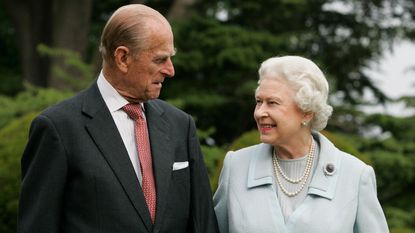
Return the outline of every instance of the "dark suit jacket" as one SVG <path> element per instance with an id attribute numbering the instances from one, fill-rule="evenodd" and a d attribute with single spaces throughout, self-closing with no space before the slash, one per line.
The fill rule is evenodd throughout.
<path id="1" fill-rule="evenodd" d="M 22 185 L 19 206 L 18 233 L 56 233 L 60 232 L 77 233 L 133 233 L 150 232 L 169 233 L 202 232 L 211 233 L 218 232 L 216 219 L 211 200 L 211 191 L 196 132 L 194 122 L 189 115 L 160 100 L 152 100 L 145 103 L 146 115 L 149 131 L 157 191 L 157 210 L 155 224 L 152 225 L 141 188 L 122 140 L 110 113 L 99 91 L 96 82 L 90 88 L 74 97 L 44 111 L 33 121 L 30 131 L 29 140 L 22 158 Z M 189 167 L 180 170 L 172 171 L 173 162 L 189 161 Z"/>

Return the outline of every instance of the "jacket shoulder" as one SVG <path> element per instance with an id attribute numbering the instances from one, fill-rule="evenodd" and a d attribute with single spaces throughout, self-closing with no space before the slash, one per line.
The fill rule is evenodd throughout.
<path id="1" fill-rule="evenodd" d="M 342 161 L 342 165 L 348 169 L 356 171 L 360 171 L 359 173 L 361 172 L 368 167 L 372 167 L 355 156 L 346 152 L 342 151 L 341 150 L 340 156 Z"/>
<path id="2" fill-rule="evenodd" d="M 227 157 L 231 157 L 233 161 L 245 160 L 249 160 L 253 157 L 258 156 L 259 152 L 265 150 L 269 149 L 270 145 L 264 144 L 265 143 L 261 143 L 259 144 L 258 144 L 242 148 L 234 151 L 230 151 L 227 153 Z"/>
<path id="3" fill-rule="evenodd" d="M 60 116 L 65 116 L 65 114 L 69 114 L 72 113 L 72 115 L 75 111 L 76 110 L 74 109 L 79 110 L 81 106 L 83 97 L 85 92 L 81 92 L 67 99 L 61 101 L 48 107 L 41 112 L 41 115 L 45 115 L 49 117 Z"/>
<path id="4" fill-rule="evenodd" d="M 182 116 L 186 116 L 190 115 L 188 114 L 182 110 L 171 104 L 163 100 L 159 99 L 155 99 L 153 100 L 149 100 L 147 103 L 156 109 L 161 112 L 168 112 L 166 113 L 171 114 L 174 116 L 179 116 L 184 117 Z"/>
<path id="5" fill-rule="evenodd" d="M 362 170 L 369 166 L 357 157 L 351 154 L 341 150 L 338 148 L 322 134 L 317 134 L 317 138 L 320 144 L 320 149 L 325 156 L 336 156 L 341 162 L 343 167 L 344 166 L 348 168 L 346 169 L 353 169 Z"/>

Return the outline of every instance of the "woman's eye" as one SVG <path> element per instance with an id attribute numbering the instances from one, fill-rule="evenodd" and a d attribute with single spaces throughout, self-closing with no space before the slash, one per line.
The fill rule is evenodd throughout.
<path id="1" fill-rule="evenodd" d="M 280 102 L 276 101 L 270 101 L 269 104 L 274 105 L 280 105 Z"/>

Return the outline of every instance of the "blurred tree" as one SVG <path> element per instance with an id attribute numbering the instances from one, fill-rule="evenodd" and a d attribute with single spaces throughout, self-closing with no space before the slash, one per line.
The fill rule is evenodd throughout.
<path id="1" fill-rule="evenodd" d="M 2 52 L 2 56 L 0 56 L 0 83 L 1 81 L 0 90 L 0 94 L 4 94 L 11 95 L 21 90 L 22 89 L 21 80 L 19 76 L 19 57 L 15 54 L 18 54 L 15 42 L 15 31 L 4 10 L 1 6 L 0 8 L 0 51 Z"/>
<path id="2" fill-rule="evenodd" d="M 48 0 L 23 0 L 19 1 L 9 0 L 2 0 L 2 3 L 10 17 L 16 31 L 17 44 L 20 54 L 23 75 L 23 79 L 34 85 L 46 87 L 47 86 L 59 87 L 64 84 L 51 76 L 50 68 L 54 66 L 60 66 L 63 61 L 59 58 L 54 58 L 42 57 L 38 54 L 37 49 L 38 44 L 43 43 L 52 47 L 70 49 L 79 53 L 84 54 L 89 29 L 92 4 L 92 0 L 74 0 L 70 1 Z M 72 72 L 76 78 L 74 71 L 67 71 Z"/>
<path id="3" fill-rule="evenodd" d="M 406 3 L 401 5 L 384 1 L 365 1 L 349 0 L 345 1 L 321 0 L 316 1 L 298 0 L 266 0 L 262 1 L 219 0 L 215 1 L 196 1 L 191 9 L 185 16 L 173 20 L 178 53 L 175 57 L 176 79 L 166 84 L 162 98 L 184 99 L 183 107 L 198 119 L 198 126 L 205 129 L 214 124 L 218 128 L 213 136 L 219 144 L 229 142 L 242 133 L 254 127 L 252 116 L 253 104 L 253 92 L 256 85 L 258 65 L 265 59 L 271 56 L 293 54 L 307 57 L 318 63 L 330 81 L 333 94 L 333 104 L 354 106 L 365 103 L 362 99 L 364 92 L 369 91 L 374 95 L 376 104 L 390 100 L 362 70 L 372 61 L 376 61 L 395 39 L 408 35 L 412 25 L 401 23 L 390 23 L 390 21 L 401 22 L 405 16 L 412 23 L 414 18 L 406 15 L 413 7 L 412 1 L 400 0 Z M 348 128 L 341 124 L 342 119 L 335 119 L 336 127 Z"/>
<path id="4" fill-rule="evenodd" d="M 20 182 L 20 159 L 27 141 L 29 128 L 30 124 L 33 119 L 39 112 L 47 107 L 73 95 L 73 93 L 59 91 L 51 89 L 42 89 L 31 87 L 26 91 L 21 93 L 14 97 L 0 96 L 0 233 L 11 233 L 16 232 L 17 211 Z"/>
<path id="5" fill-rule="evenodd" d="M 0 129 L 0 232 L 5 233 L 9 233 L 16 232 L 16 227 L 17 215 L 20 178 L 20 157 L 16 154 L 21 154 L 26 143 L 27 133 L 30 123 L 36 114 L 30 114 L 21 118 L 12 120 L 8 126 Z"/>
<path id="6" fill-rule="evenodd" d="M 60 50 L 65 49 L 78 53 L 82 60 L 91 63 L 97 73 L 100 68 L 100 56 L 98 52 L 99 37 L 104 24 L 114 10 L 123 5 L 133 3 L 137 3 L 146 4 L 159 10 L 170 19 L 179 18 L 186 14 L 188 8 L 193 4 L 193 0 L 159 1 L 133 0 L 106 0 L 108 1 L 88 0 L 60 1 L 61 0 L 42 0 L 38 1 L 30 0 L 15 1 L 11 0 L 0 0 L 0 2 L 4 7 L 5 12 L 9 15 L 14 28 L 14 34 L 17 39 L 16 44 L 20 59 L 23 80 L 27 81 L 33 85 L 45 87 L 52 87 L 62 89 L 67 89 L 68 85 L 67 80 L 63 80 L 51 70 L 61 69 L 65 73 L 70 74 L 75 81 L 80 79 L 83 81 L 78 69 L 66 65 L 65 57 L 59 56 L 42 56 L 37 49 L 39 44 L 43 44 L 51 48 Z M 8 84 L 14 81 L 19 81 L 14 76 L 10 76 Z M 15 54 L 10 51 L 10 55 Z"/>
<path id="7" fill-rule="evenodd" d="M 122 5 L 130 3 L 144 3 L 158 10 L 172 22 L 178 54 L 174 57 L 176 76 L 172 81 L 166 80 L 161 97 L 170 101 L 193 115 L 196 119 L 213 189 L 221 168 L 221 161 L 226 151 L 258 142 L 257 133 L 250 131 L 256 127 L 252 115 L 255 102 L 253 96 L 257 80 L 257 69 L 262 61 L 270 56 L 292 54 L 309 57 L 321 67 L 329 79 L 335 110 L 327 129 L 332 140 L 374 166 L 377 173 L 379 192 L 392 232 L 415 232 L 415 206 L 411 195 L 414 190 L 415 121 L 413 117 L 402 118 L 377 114 L 369 115 L 355 108 L 360 104 L 376 104 L 390 101 L 362 71 L 371 61 L 376 61 L 395 39 L 402 38 L 415 39 L 414 15 L 415 4 L 414 0 L 343 0 L 268 0 L 258 1 L 224 0 L 205 1 L 199 0 L 106 0 L 71 1 L 39 0 L 0 0 L 5 7 L 0 9 L 0 47 L 3 54 L 0 60 L 1 93 L 12 93 L 20 88 L 10 80 L 19 81 L 15 70 L 6 71 L 20 62 L 24 71 L 32 68 L 33 72 L 24 72 L 24 79 L 41 86 L 58 85 L 50 80 L 53 64 L 62 65 L 60 58 L 75 58 L 79 68 L 77 72 L 59 72 L 75 80 L 79 77 L 78 71 L 91 68 L 81 63 L 86 61 L 96 67 L 94 74 L 100 70 L 99 39 L 104 24 L 113 11 Z M 38 111 L 70 94 L 58 91 L 29 89 L 13 98 L 0 96 L 0 136 L 5 139 L 0 141 L 0 174 L 0 223 L 14 224 L 16 201 L 16 162 L 26 136 L 23 132 L 30 116 L 24 117 L 27 113 Z M 90 27 L 88 37 L 78 42 L 80 51 L 66 45 L 68 37 L 83 37 Z M 363 102 L 363 94 L 368 89 L 376 98 L 372 103 Z M 414 96 L 405 96 L 401 98 L 410 108 L 415 106 Z M 82 26 L 74 26 L 69 21 L 78 22 L 77 17 L 85 17 Z M 4 11 L 12 16 L 14 28 L 5 20 Z M 14 232 L 12 227 L 4 228 L 0 228 L 0 232 Z M 18 47 L 21 54 L 20 61 L 14 55 Z M 85 2 L 92 5 L 88 13 L 82 11 L 89 9 Z M 47 46 L 35 49 L 41 42 Z M 65 48 L 75 50 L 76 54 L 68 52 Z M 14 44 L 14 34 L 17 38 L 17 48 Z M 7 135 L 18 135 L 9 140 Z M 72 12 L 60 12 L 63 8 Z M 56 14 L 63 16 L 54 20 Z M 40 56 L 40 51 L 47 56 Z"/>

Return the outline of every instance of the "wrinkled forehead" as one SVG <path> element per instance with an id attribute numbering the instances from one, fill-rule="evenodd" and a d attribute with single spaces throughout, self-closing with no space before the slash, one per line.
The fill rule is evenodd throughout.
<path id="1" fill-rule="evenodd" d="M 255 91 L 255 95 L 256 97 L 260 94 L 265 92 L 269 94 L 280 93 L 282 90 L 285 94 L 286 93 L 291 95 L 294 94 L 294 89 L 286 79 L 282 78 L 278 78 L 273 76 L 271 77 L 264 76 L 264 78 L 259 81 L 257 87 Z"/>

